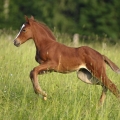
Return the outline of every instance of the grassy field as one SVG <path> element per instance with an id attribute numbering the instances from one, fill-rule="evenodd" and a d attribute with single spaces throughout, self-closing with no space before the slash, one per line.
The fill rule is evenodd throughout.
<path id="1" fill-rule="evenodd" d="M 29 41 L 18 48 L 13 45 L 12 39 L 14 39 L 14 36 L 1 35 L 0 38 L 0 120 L 120 120 L 120 106 L 119 102 L 115 97 L 115 96 L 108 91 L 106 100 L 104 106 L 100 107 L 97 106 L 99 98 L 101 94 L 101 86 L 94 86 L 88 85 L 80 81 L 76 76 L 76 72 L 68 74 L 51 73 L 39 76 L 39 81 L 42 88 L 47 92 L 48 96 L 47 101 L 43 101 L 40 96 L 38 96 L 34 93 L 33 88 L 31 82 L 29 78 L 29 73 L 37 64 L 34 59 L 35 55 L 35 48 L 33 42 Z M 119 44 L 114 46 L 110 46 L 108 45 L 104 47 L 100 44 L 93 44 L 95 45 L 90 44 L 90 46 L 102 53 L 106 55 L 112 60 L 120 67 L 120 54 L 119 56 L 120 49 Z M 115 73 L 107 66 L 107 73 L 109 77 L 118 87 L 120 90 L 120 76 Z"/>

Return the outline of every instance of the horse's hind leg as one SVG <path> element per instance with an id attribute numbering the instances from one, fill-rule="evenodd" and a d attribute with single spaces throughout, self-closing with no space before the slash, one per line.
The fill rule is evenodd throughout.
<path id="1" fill-rule="evenodd" d="M 102 82 L 105 87 L 106 85 L 106 89 L 107 88 L 118 98 L 120 98 L 120 93 L 116 85 L 106 76 L 107 77 L 103 78 Z"/>
<path id="2" fill-rule="evenodd" d="M 104 74 L 104 78 L 103 76 L 101 80 L 103 89 L 102 92 L 99 103 L 100 104 L 102 105 L 103 104 L 106 97 L 106 93 L 108 89 L 118 98 L 120 98 L 120 94 L 118 89 L 116 85 L 105 75 L 107 74 Z"/>
<path id="3" fill-rule="evenodd" d="M 101 87 L 103 88 L 102 93 L 99 101 L 99 105 L 103 105 L 104 102 L 106 98 L 106 94 L 108 89 L 104 86 Z"/>

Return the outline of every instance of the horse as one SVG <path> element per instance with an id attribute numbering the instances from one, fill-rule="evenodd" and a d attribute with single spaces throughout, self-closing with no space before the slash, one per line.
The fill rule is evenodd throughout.
<path id="1" fill-rule="evenodd" d="M 34 90 L 35 93 L 42 96 L 44 100 L 47 100 L 47 92 L 43 91 L 39 84 L 38 79 L 38 75 L 41 75 L 45 73 L 52 72 L 67 73 L 75 71 L 77 72 L 77 77 L 82 81 L 88 84 L 94 85 L 98 85 L 102 86 L 102 93 L 99 100 L 99 104 L 102 106 L 106 98 L 107 91 L 110 90 L 119 100 L 120 98 L 120 93 L 116 85 L 107 77 L 106 72 L 106 63 L 115 73 L 120 73 L 120 70 L 118 66 L 114 63 L 107 57 L 106 56 L 101 54 L 97 51 L 87 46 L 83 46 L 75 48 L 76 47 L 70 47 L 56 41 L 56 39 L 52 32 L 47 25 L 44 24 L 35 20 L 33 16 L 32 15 L 29 19 L 26 15 L 25 18 L 25 22 L 22 26 L 18 34 L 14 40 L 14 45 L 18 47 L 25 42 L 30 39 L 33 39 L 36 49 L 36 53 L 35 60 L 40 64 L 32 69 L 30 73 L 30 77 Z"/>

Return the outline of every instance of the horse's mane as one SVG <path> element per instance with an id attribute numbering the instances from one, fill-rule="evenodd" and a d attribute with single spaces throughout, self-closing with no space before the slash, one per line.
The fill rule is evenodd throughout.
<path id="1" fill-rule="evenodd" d="M 45 23 L 34 20 L 30 19 L 35 23 L 45 31 L 46 31 L 47 35 L 53 40 L 56 40 L 55 36 L 54 36 L 52 31 L 50 29 Z"/>

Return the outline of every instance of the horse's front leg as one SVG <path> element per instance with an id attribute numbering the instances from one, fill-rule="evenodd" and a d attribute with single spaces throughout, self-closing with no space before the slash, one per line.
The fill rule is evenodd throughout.
<path id="1" fill-rule="evenodd" d="M 33 86 L 35 93 L 38 94 L 42 95 L 44 100 L 48 99 L 47 98 L 47 95 L 41 88 L 38 81 L 38 74 L 43 74 L 45 70 L 45 72 L 46 72 L 52 69 L 54 65 L 50 63 L 44 63 L 36 67 L 30 72 L 30 76 Z"/>

